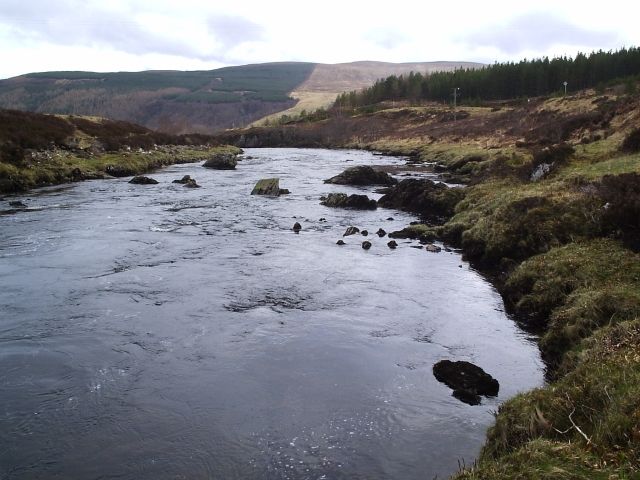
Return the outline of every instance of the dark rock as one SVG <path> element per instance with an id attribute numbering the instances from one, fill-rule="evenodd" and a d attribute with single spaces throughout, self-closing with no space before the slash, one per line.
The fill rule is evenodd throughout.
<path id="1" fill-rule="evenodd" d="M 322 199 L 321 204 L 328 207 L 339 208 L 343 208 L 363 210 L 375 210 L 377 207 L 377 201 L 370 199 L 365 195 L 360 195 L 354 194 L 349 196 L 343 193 L 332 193 Z"/>
<path id="2" fill-rule="evenodd" d="M 459 389 L 453 391 L 452 396 L 453 396 L 464 403 L 471 405 L 477 405 L 481 404 L 481 397 L 473 392 L 468 390 Z"/>
<path id="3" fill-rule="evenodd" d="M 80 181 L 84 179 L 84 176 L 80 168 L 74 168 L 71 173 L 72 180 L 75 181 Z"/>
<path id="4" fill-rule="evenodd" d="M 441 252 L 442 248 L 433 244 L 426 244 L 425 247 L 426 251 L 433 253 L 437 253 Z"/>
<path id="5" fill-rule="evenodd" d="M 351 227 L 348 227 L 343 235 L 344 236 L 348 236 L 356 234 L 360 232 L 359 228 L 353 226 L 349 226 Z"/>
<path id="6" fill-rule="evenodd" d="M 301 224 L 299 222 L 295 222 L 295 223 L 292 228 L 296 233 L 300 231 L 302 228 Z"/>
<path id="7" fill-rule="evenodd" d="M 279 178 L 265 178 L 258 181 L 252 190 L 251 195 L 259 195 L 272 196 L 276 197 L 283 193 L 279 186 Z"/>
<path id="8" fill-rule="evenodd" d="M 319 222 L 326 222 L 326 218 L 322 217 L 319 219 Z"/>
<path id="9" fill-rule="evenodd" d="M 222 170 L 226 170 L 235 169 L 237 162 L 237 156 L 233 154 L 227 153 L 220 153 L 213 156 L 213 157 L 207 160 L 203 163 L 203 167 L 214 169 Z"/>
<path id="10" fill-rule="evenodd" d="M 280 189 L 279 192 L 280 195 L 283 195 L 290 194 L 290 190 L 286 189 Z"/>
<path id="11" fill-rule="evenodd" d="M 418 249 L 423 249 L 423 246 L 421 245 L 412 245 L 409 247 L 413 248 Z"/>
<path id="12" fill-rule="evenodd" d="M 398 245 L 396 241 L 392 240 L 388 242 L 387 245 L 389 248 L 393 249 L 397 248 Z"/>
<path id="13" fill-rule="evenodd" d="M 149 185 L 158 184 L 158 181 L 149 177 L 143 176 L 134 176 L 128 183 L 140 185 Z"/>
<path id="14" fill-rule="evenodd" d="M 337 241 L 336 244 L 341 246 L 346 244 L 345 243 L 344 241 L 340 239 L 340 240 Z"/>
<path id="15" fill-rule="evenodd" d="M 380 228 L 376 233 L 380 238 L 384 237 L 386 235 L 386 231 L 384 229 Z"/>
<path id="16" fill-rule="evenodd" d="M 465 395 L 473 395 L 496 396 L 499 391 L 499 382 L 479 367 L 469 362 L 463 361 L 458 361 L 442 360 L 434 365 L 433 369 L 433 373 L 437 380 L 445 384 L 456 391 L 463 391 Z"/>
<path id="17" fill-rule="evenodd" d="M 362 236 L 368 236 L 368 231 L 366 230 L 362 230 L 361 233 Z"/>
<path id="18" fill-rule="evenodd" d="M 16 208 L 27 208 L 27 205 L 21 201 L 10 201 L 9 204 L 11 207 Z"/>
<path id="19" fill-rule="evenodd" d="M 370 249 L 372 245 L 371 242 L 367 241 L 363 241 L 365 242 L 362 242 L 362 248 L 366 250 Z"/>
<path id="20" fill-rule="evenodd" d="M 119 165 L 108 165 L 105 169 L 106 173 L 114 177 L 125 177 L 134 175 L 136 172 L 131 168 Z"/>
<path id="21" fill-rule="evenodd" d="M 378 202 L 380 206 L 387 208 L 393 208 L 419 214 L 428 221 L 436 223 L 442 223 L 453 216 L 455 207 L 464 196 L 464 190 L 460 188 L 450 188 L 441 183 L 436 183 L 427 179 L 405 179 L 389 190 Z"/>
<path id="22" fill-rule="evenodd" d="M 393 217 L 389 217 L 385 220 L 390 221 L 394 221 L 394 218 Z"/>
<path id="23" fill-rule="evenodd" d="M 195 179 L 189 179 L 189 181 L 184 184 L 183 187 L 186 188 L 200 188 L 200 185 L 198 185 Z"/>
<path id="24" fill-rule="evenodd" d="M 324 181 L 324 183 L 350 185 L 393 185 L 397 183 L 397 181 L 386 173 L 377 171 L 369 166 L 356 166 L 347 169 L 340 174 Z"/>
<path id="25" fill-rule="evenodd" d="M 183 179 L 179 179 L 173 180 L 172 184 L 173 183 L 182 184 L 186 184 L 190 182 L 192 180 L 190 176 L 191 175 L 185 175 L 181 178 Z"/>

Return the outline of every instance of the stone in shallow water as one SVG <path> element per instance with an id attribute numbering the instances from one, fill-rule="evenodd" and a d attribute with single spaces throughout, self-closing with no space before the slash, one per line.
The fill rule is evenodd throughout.
<path id="1" fill-rule="evenodd" d="M 328 207 L 364 210 L 374 210 L 377 208 L 377 204 L 376 200 L 370 199 L 365 195 L 358 195 L 356 194 L 348 195 L 344 193 L 331 193 L 326 197 L 322 198 L 321 204 Z"/>
<path id="2" fill-rule="evenodd" d="M 340 174 L 324 181 L 324 183 L 337 184 L 360 185 L 393 185 L 398 182 L 386 173 L 374 170 L 371 166 L 355 166 L 347 169 Z"/>
<path id="3" fill-rule="evenodd" d="M 233 154 L 223 153 L 221 154 L 217 154 L 203 163 L 203 167 L 214 169 L 222 170 L 226 170 L 235 169 L 237 162 L 237 156 Z"/>
<path id="4" fill-rule="evenodd" d="M 349 226 L 351 227 L 348 227 L 343 235 L 344 236 L 348 236 L 356 234 L 360 232 L 359 228 L 354 226 Z"/>
<path id="5" fill-rule="evenodd" d="M 279 178 L 265 178 L 258 181 L 252 190 L 251 195 L 259 195 L 272 196 L 276 197 L 284 193 L 289 193 L 289 191 L 285 189 L 280 189 L 279 184 Z"/>
<path id="6" fill-rule="evenodd" d="M 435 364 L 433 368 L 433 373 L 437 380 L 445 384 L 454 390 L 454 396 L 462 400 L 462 398 L 471 399 L 473 395 L 496 396 L 499 391 L 499 382 L 481 368 L 469 362 L 463 361 L 458 361 L 442 360 Z"/>
<path id="7" fill-rule="evenodd" d="M 142 185 L 147 185 L 158 184 L 158 181 L 149 177 L 143 176 L 135 176 L 127 183 Z"/>

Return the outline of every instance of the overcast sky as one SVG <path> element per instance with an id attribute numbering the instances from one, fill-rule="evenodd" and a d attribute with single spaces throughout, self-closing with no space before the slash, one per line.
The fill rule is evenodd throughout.
<path id="1" fill-rule="evenodd" d="M 349 1 L 207 0 L 0 0 L 0 79 L 31 72 L 56 70 L 133 71 L 152 69 L 211 69 L 223 66 L 276 61 L 303 61 L 333 63 L 366 60 L 401 62 L 441 60 L 492 62 L 544 56 L 573 55 L 578 52 L 640 45 L 640 30 L 637 26 L 640 8 L 627 1 L 612 0 L 592 6 L 583 0 L 542 0 L 517 2 L 487 0 L 429 1 L 385 0 Z"/>

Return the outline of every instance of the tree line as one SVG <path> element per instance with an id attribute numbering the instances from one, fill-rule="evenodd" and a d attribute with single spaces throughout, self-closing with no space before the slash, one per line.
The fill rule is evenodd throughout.
<path id="1" fill-rule="evenodd" d="M 425 74 L 412 72 L 407 75 L 391 76 L 377 81 L 373 86 L 359 91 L 345 92 L 336 99 L 334 106 L 338 108 L 357 108 L 385 101 L 396 101 L 407 100 L 413 103 L 423 101 L 450 101 L 455 88 L 459 89 L 460 95 L 467 100 L 497 100 L 546 95 L 564 90 L 564 82 L 567 82 L 568 90 L 573 91 L 602 85 L 613 80 L 640 75 L 640 48 L 632 47 L 606 52 L 601 50 L 587 55 L 580 53 L 573 58 L 564 56 L 550 59 L 546 57 L 538 59 L 515 62 L 497 63 L 477 69 L 458 69 L 454 71 Z"/>

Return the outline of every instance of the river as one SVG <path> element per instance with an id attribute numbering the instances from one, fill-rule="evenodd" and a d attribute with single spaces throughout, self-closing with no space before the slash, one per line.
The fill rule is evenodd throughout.
<path id="1" fill-rule="evenodd" d="M 43 189 L 2 200 L 0 226 L 0 478 L 165 479 L 429 479 L 455 473 L 459 463 L 470 464 L 477 455 L 500 402 L 543 383 L 543 367 L 535 342 L 505 314 L 501 296 L 455 252 L 432 253 L 412 247 L 419 243 L 398 239 L 399 247 L 391 251 L 373 232 L 398 230 L 416 218 L 408 214 L 384 209 L 364 212 L 325 208 L 318 203 L 321 195 L 332 192 L 365 193 L 377 199 L 374 189 L 322 184 L 322 180 L 354 165 L 403 165 L 405 160 L 346 150 L 249 149 L 235 171 L 215 171 L 193 164 L 171 166 L 151 175 L 159 185 L 131 185 L 124 179 L 90 181 Z M 433 363 L 444 358 L 473 361 L 500 381 L 500 395 L 474 407 L 461 403 L 432 374 Z M 275 199 L 248 195 L 257 179 L 276 176 L 292 194 Z M 346 246 L 335 245 L 350 225 L 368 229 L 372 249 L 362 250 L 363 236 L 345 237 Z M 191 189 L 170 182 L 189 173 L 203 188 Z M 29 209 L 10 212 L 7 201 L 23 201 Z M 299 235 L 290 230 L 297 220 L 303 226 Z"/>

